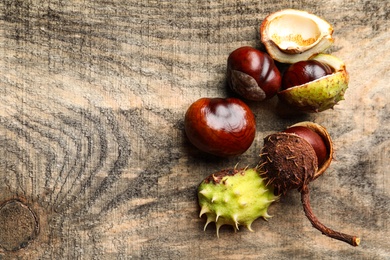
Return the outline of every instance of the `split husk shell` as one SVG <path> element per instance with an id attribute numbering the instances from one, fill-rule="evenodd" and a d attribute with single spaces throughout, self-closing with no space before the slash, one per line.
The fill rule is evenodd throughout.
<path id="1" fill-rule="evenodd" d="M 267 16 L 263 21 L 260 27 L 261 40 L 270 56 L 274 59 L 282 63 L 294 63 L 302 60 L 306 60 L 310 57 L 316 54 L 321 53 L 331 46 L 334 40 L 332 37 L 333 32 L 333 28 L 328 22 L 317 16 L 308 12 L 294 9 L 285 9 L 273 13 Z"/>
<path id="2" fill-rule="evenodd" d="M 303 126 L 308 128 L 320 135 L 324 142 L 327 149 L 327 155 L 325 161 L 319 166 L 316 153 L 310 143 L 303 138 L 295 134 L 282 132 L 269 135 L 264 138 L 264 145 L 261 151 L 260 167 L 265 173 L 261 173 L 268 179 L 268 182 L 274 186 L 276 194 L 283 194 L 292 189 L 299 189 L 307 185 L 324 173 L 329 166 L 333 158 L 333 145 L 328 131 L 322 125 L 307 121 L 303 121 L 289 127 L 299 126 Z"/>
<path id="3" fill-rule="evenodd" d="M 304 121 L 295 124 L 289 127 L 299 126 L 303 126 L 308 128 L 320 135 L 324 142 L 327 149 L 327 156 L 324 162 L 320 165 L 318 165 L 318 168 L 316 172 L 313 177 L 313 180 L 317 178 L 325 172 L 326 170 L 330 165 L 333 159 L 334 151 L 333 143 L 330 135 L 326 128 L 319 124 L 312 122 L 308 121 Z"/>

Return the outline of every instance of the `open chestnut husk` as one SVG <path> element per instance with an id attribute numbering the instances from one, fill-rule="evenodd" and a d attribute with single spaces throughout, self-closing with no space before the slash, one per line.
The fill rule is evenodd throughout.
<path id="1" fill-rule="evenodd" d="M 286 194 L 289 190 L 298 189 L 308 184 L 314 179 L 314 175 L 318 169 L 318 160 L 315 152 L 312 146 L 303 138 L 295 134 L 279 132 L 279 133 L 271 134 L 264 139 L 264 145 L 261 152 L 261 156 L 262 168 L 264 171 L 263 175 L 275 189 L 275 195 Z"/>
<path id="2" fill-rule="evenodd" d="M 261 155 L 261 162 L 263 162 L 265 171 L 268 172 L 268 177 L 271 181 L 275 177 L 270 175 L 276 173 L 280 176 L 286 176 L 286 179 L 290 179 L 293 176 L 298 176 L 295 178 L 303 179 L 294 186 L 288 187 L 288 185 L 278 180 L 280 188 L 277 187 L 278 193 L 285 193 L 289 190 L 299 188 L 304 183 L 311 182 L 323 174 L 332 162 L 334 150 L 332 140 L 326 128 L 318 124 L 307 121 L 297 123 L 289 127 L 283 132 L 270 135 L 264 139 L 265 143 Z M 303 127 L 319 136 L 323 143 L 322 144 L 323 148 L 326 152 L 324 158 L 319 159 L 315 150 L 307 137 L 287 131 L 295 127 Z M 276 143 L 281 143 L 277 146 L 273 147 Z M 297 172 L 293 173 L 296 167 Z M 273 156 L 269 156 L 271 152 Z M 271 161 L 273 163 L 267 163 Z M 301 172 L 303 168 L 304 172 Z"/>
<path id="3" fill-rule="evenodd" d="M 336 231 L 332 230 L 321 223 L 313 213 L 310 205 L 309 184 L 311 182 L 323 174 L 328 167 L 333 157 L 333 147 L 331 139 L 326 129 L 318 124 L 307 122 L 302 122 L 290 127 L 306 127 L 307 131 L 303 133 L 283 132 L 272 134 L 264 138 L 264 145 L 261 151 L 259 167 L 261 175 L 269 182 L 266 184 L 272 186 L 276 195 L 286 194 L 289 190 L 297 189 L 301 194 L 301 200 L 305 214 L 313 226 L 324 234 L 330 237 L 351 244 L 349 245 L 358 246 L 360 242 L 360 238 Z M 327 152 L 327 157 L 321 165 L 318 165 L 318 159 L 317 154 L 309 139 L 312 139 L 311 135 L 319 135 L 322 139 Z"/>
<path id="4" fill-rule="evenodd" d="M 330 135 L 326 128 L 319 124 L 308 121 L 303 121 L 305 122 L 300 122 L 293 125 L 286 129 L 287 131 L 289 128 L 296 127 L 305 127 L 311 130 L 320 136 L 324 144 L 326 152 L 324 159 L 318 161 L 322 161 L 322 163 L 319 163 L 317 171 L 315 172 L 312 180 L 314 180 L 323 174 L 330 165 L 333 159 L 334 152 L 334 148 L 332 140 Z"/>
<path id="5" fill-rule="evenodd" d="M 295 111 L 302 112 L 320 112 L 334 107 L 340 101 L 344 99 L 344 95 L 348 87 L 349 77 L 346 67 L 343 61 L 333 55 L 327 54 L 319 54 L 309 59 L 322 63 L 331 68 L 332 72 L 312 81 L 285 89 L 282 85 L 282 90 L 278 92 L 278 96 L 281 102 Z M 305 74 L 298 70 L 295 75 Z"/>
<path id="6" fill-rule="evenodd" d="M 260 27 L 261 40 L 270 56 L 274 59 L 282 63 L 294 63 L 303 60 L 307 60 L 312 56 L 321 53 L 332 45 L 334 40 L 332 39 L 333 30 L 332 26 L 325 20 L 313 14 L 304 11 L 293 9 L 285 9 L 273 13 L 267 16 L 263 21 Z"/>

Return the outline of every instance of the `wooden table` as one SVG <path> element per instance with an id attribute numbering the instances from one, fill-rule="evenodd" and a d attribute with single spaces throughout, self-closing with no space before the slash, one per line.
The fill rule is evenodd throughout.
<path id="1" fill-rule="evenodd" d="M 0 3 L 0 191 L 0 259 L 390 259 L 389 228 L 390 202 L 389 161 L 390 110 L 389 101 L 390 63 L 389 0 L 358 1 L 338 0 L 314 1 L 203 0 L 185 1 L 47 1 L 5 0 Z M 350 74 L 350 83 L 344 100 L 332 110 L 298 117 L 283 118 L 275 113 L 275 99 L 260 103 L 249 103 L 256 116 L 257 132 L 255 141 L 247 152 L 237 158 L 221 159 L 202 154 L 189 143 L 183 131 L 184 114 L 189 105 L 200 97 L 224 97 L 229 95 L 225 85 L 226 58 L 231 51 L 243 45 L 260 47 L 258 28 L 265 15 L 283 8 L 295 8 L 313 12 L 334 25 L 335 42 L 330 51 L 344 61 Z M 196 187 L 208 174 L 237 164 L 255 166 L 265 136 L 302 120 L 314 121 L 326 127 L 332 136 L 335 147 L 335 158 L 325 175 L 310 185 L 313 210 L 321 221 L 332 228 L 362 237 L 361 245 L 356 248 L 324 236 L 312 227 L 304 215 L 298 192 L 291 192 L 270 207 L 269 213 L 274 217 L 267 222 L 260 219 L 253 222 L 254 233 L 242 228 L 236 234 L 231 227 L 223 227 L 217 240 L 214 224 L 203 231 L 205 220 L 200 218 L 196 197 Z"/>

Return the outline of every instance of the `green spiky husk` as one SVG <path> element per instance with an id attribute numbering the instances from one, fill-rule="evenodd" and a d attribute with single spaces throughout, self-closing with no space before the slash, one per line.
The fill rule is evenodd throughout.
<path id="1" fill-rule="evenodd" d="M 348 86 L 348 79 L 345 72 L 338 72 L 330 76 L 325 77 L 320 80 L 316 81 L 300 86 L 292 88 L 279 92 L 279 97 L 285 102 L 289 105 L 301 111 L 308 112 L 320 112 L 332 108 L 340 101 L 344 99 L 344 94 Z"/>
<path id="2" fill-rule="evenodd" d="M 202 182 L 198 188 L 198 200 L 201 208 L 200 217 L 205 214 L 207 218 L 205 229 L 209 223 L 216 222 L 217 236 L 219 233 L 219 228 L 223 225 L 232 225 L 236 231 L 240 225 L 246 226 L 252 232 L 251 225 L 253 221 L 260 217 L 267 219 L 271 216 L 267 212 L 269 205 L 278 198 L 271 187 L 267 187 L 265 182 L 256 169 L 227 169 L 211 175 Z"/>
<path id="3" fill-rule="evenodd" d="M 311 58 L 312 59 L 327 64 L 334 69 L 334 73 L 321 78 L 317 80 L 281 91 L 278 93 L 278 97 L 286 104 L 298 111 L 305 112 L 320 112 L 334 107 L 339 101 L 344 100 L 344 95 L 348 87 L 349 79 L 349 75 L 346 69 L 343 61 L 334 56 L 327 54 L 319 54 Z"/>

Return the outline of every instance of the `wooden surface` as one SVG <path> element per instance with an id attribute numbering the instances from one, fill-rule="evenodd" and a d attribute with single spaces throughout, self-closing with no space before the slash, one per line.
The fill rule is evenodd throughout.
<path id="1" fill-rule="evenodd" d="M 389 102 L 390 63 L 389 0 L 266 1 L 252 0 L 94 1 L 3 0 L 0 4 L 0 200 L 1 259 L 390 259 L 390 197 L 389 164 L 390 107 Z M 330 51 L 346 62 L 351 79 L 344 101 L 333 110 L 301 117 L 282 118 L 275 113 L 275 99 L 260 104 L 250 103 L 257 119 L 257 133 L 255 141 L 249 150 L 239 158 L 219 159 L 202 154 L 189 144 L 183 132 L 183 117 L 188 106 L 200 97 L 229 96 L 225 83 L 226 58 L 231 51 L 243 45 L 259 46 L 258 27 L 265 15 L 283 8 L 296 8 L 313 12 L 327 20 L 334 26 L 335 43 Z M 361 246 L 356 248 L 328 238 L 313 229 L 303 213 L 298 192 L 292 192 L 270 207 L 271 219 L 267 222 L 260 219 L 253 223 L 254 233 L 242 228 L 236 234 L 231 227 L 222 227 L 219 240 L 212 224 L 203 232 L 204 219 L 200 219 L 196 198 L 196 186 L 208 175 L 223 168 L 232 167 L 238 162 L 243 166 L 256 164 L 263 137 L 301 120 L 314 121 L 327 127 L 333 138 L 336 150 L 335 159 L 325 175 L 310 185 L 312 206 L 319 219 L 330 227 L 361 236 Z"/>

